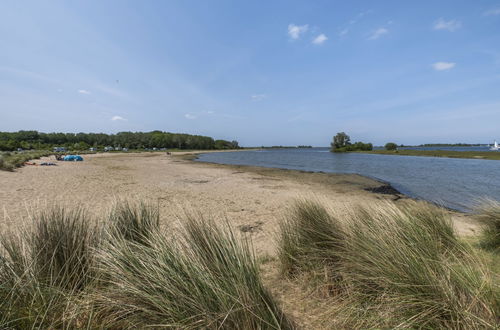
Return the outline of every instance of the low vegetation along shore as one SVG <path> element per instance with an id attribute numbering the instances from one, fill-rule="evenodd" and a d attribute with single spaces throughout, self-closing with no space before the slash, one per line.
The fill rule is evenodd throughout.
<path id="1" fill-rule="evenodd" d="M 303 321 L 288 311 L 285 298 L 272 295 L 275 288 L 266 286 L 261 263 L 271 261 L 255 258 L 248 237 L 238 235 L 228 226 L 195 212 L 181 218 L 177 227 L 160 227 L 158 208 L 144 203 L 122 202 L 116 204 L 108 216 L 92 219 L 85 209 L 53 206 L 34 215 L 31 228 L 3 234 L 0 270 L 0 325 L 9 328 L 127 328 L 160 327 L 226 329 L 296 329 Z M 299 288 L 314 288 L 314 292 L 304 304 L 321 301 L 321 314 L 315 322 L 323 328 L 440 328 L 444 327 L 461 329 L 494 328 L 498 323 L 499 301 L 498 279 L 491 266 L 498 260 L 500 205 L 494 202 L 484 206 L 480 216 L 487 229 L 477 248 L 455 236 L 450 220 L 444 211 L 427 204 L 412 202 L 396 205 L 390 202 L 354 208 L 346 215 L 340 216 L 316 202 L 302 200 L 291 205 L 278 230 L 277 244 L 279 248 L 276 262 L 281 273 Z"/>
<path id="2" fill-rule="evenodd" d="M 35 159 L 37 159 L 51 155 L 53 153 L 49 151 L 29 151 L 27 152 L 21 152 L 23 153 L 15 152 L 0 152 L 0 170 L 11 171 L 15 169 L 23 166 L 25 162 Z"/>
<path id="3" fill-rule="evenodd" d="M 366 153 L 388 155 L 415 156 L 439 157 L 458 158 L 481 159 L 500 160 L 500 152 L 476 151 L 460 151 L 438 150 L 426 150 L 404 149 L 399 150 L 382 150 L 363 151 L 361 152 Z"/>

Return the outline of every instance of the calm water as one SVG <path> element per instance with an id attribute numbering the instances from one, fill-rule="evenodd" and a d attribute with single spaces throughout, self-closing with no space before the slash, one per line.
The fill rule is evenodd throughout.
<path id="1" fill-rule="evenodd" d="M 373 154 L 343 153 L 330 153 L 327 148 L 313 148 L 311 149 L 276 149 L 257 151 L 228 152 L 203 154 L 199 156 L 199 161 L 227 164 L 246 165 L 313 171 L 319 171 L 337 173 L 356 173 L 389 182 L 393 187 L 410 196 L 439 203 L 447 207 L 463 211 L 469 211 L 477 199 L 485 197 L 500 199 L 500 160 L 462 159 L 407 156 L 377 155 Z"/>

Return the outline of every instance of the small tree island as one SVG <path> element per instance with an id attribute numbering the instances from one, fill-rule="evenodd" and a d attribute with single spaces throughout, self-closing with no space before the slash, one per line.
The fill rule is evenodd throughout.
<path id="1" fill-rule="evenodd" d="M 398 147 L 396 143 L 390 142 L 389 142 L 385 144 L 385 149 L 390 151 L 391 150 L 397 150 Z"/>
<path id="2" fill-rule="evenodd" d="M 355 142 L 353 145 L 350 141 L 350 137 L 344 132 L 340 132 L 335 135 L 331 143 L 331 147 L 330 152 L 340 152 L 363 151 L 370 151 L 374 149 L 372 143 Z"/>

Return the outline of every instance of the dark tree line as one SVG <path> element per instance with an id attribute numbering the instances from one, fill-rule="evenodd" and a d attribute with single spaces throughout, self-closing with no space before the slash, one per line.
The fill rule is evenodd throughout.
<path id="1" fill-rule="evenodd" d="M 173 133 L 159 131 L 145 132 L 120 132 L 116 134 L 92 133 L 44 133 L 36 131 L 20 131 L 16 132 L 0 132 L 0 151 L 11 151 L 19 148 L 43 150 L 58 146 L 65 147 L 69 149 L 81 150 L 85 150 L 91 147 L 100 148 L 107 146 L 135 149 L 154 148 L 169 148 L 206 150 L 207 149 L 234 149 L 239 148 L 237 141 L 215 140 L 211 137 L 196 135 Z"/>

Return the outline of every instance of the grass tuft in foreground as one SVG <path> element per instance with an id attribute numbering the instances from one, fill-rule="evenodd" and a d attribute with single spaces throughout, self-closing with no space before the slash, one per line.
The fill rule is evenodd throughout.
<path id="1" fill-rule="evenodd" d="M 258 267 L 247 243 L 239 241 L 230 230 L 223 229 L 210 221 L 200 220 L 190 216 L 186 221 L 182 231 L 175 241 L 158 232 L 151 235 L 147 240 L 147 244 L 141 244 L 123 239 L 110 245 L 100 253 L 101 270 L 106 276 L 106 287 L 96 298 L 96 316 L 102 326 L 114 328 L 145 327 L 153 326 L 192 329 L 199 328 L 220 329 L 291 329 L 292 325 L 263 286 L 258 271 Z"/>
<path id="2" fill-rule="evenodd" d="M 257 263 L 247 240 L 241 241 L 229 230 L 197 217 L 188 216 L 178 234 L 160 232 L 158 209 L 144 204 L 132 204 L 124 202 L 115 207 L 103 227 L 95 225 L 84 210 L 55 207 L 36 216 L 32 228 L 19 234 L 6 235 L 1 239 L 0 260 L 0 328 L 131 328 L 158 327 L 224 329 L 290 329 L 294 327 L 262 284 Z"/>
<path id="3" fill-rule="evenodd" d="M 300 259 L 302 251 L 310 251 L 317 254 L 308 258 L 319 263 L 317 267 L 331 267 L 330 272 L 341 278 L 342 292 L 332 299 L 332 317 L 337 327 L 351 327 L 470 328 L 492 328 L 497 322 L 499 303 L 498 287 L 494 286 L 493 274 L 470 246 L 458 240 L 445 213 L 432 206 L 420 203 L 408 203 L 400 207 L 390 203 L 382 203 L 372 206 L 358 207 L 346 216 L 329 231 L 325 230 L 321 233 L 338 232 L 341 227 L 342 236 L 337 234 L 324 238 L 317 231 L 300 245 L 295 244 L 293 249 L 289 249 L 290 237 L 298 236 L 308 238 L 302 232 L 314 223 L 328 224 L 324 212 L 315 210 L 315 219 L 310 219 L 311 212 L 296 212 L 302 219 L 293 220 L 295 234 L 285 233 L 280 235 L 287 238 L 280 241 L 281 253 L 289 253 L 291 259 Z M 332 266 L 324 262 L 324 254 L 337 258 L 337 262 Z M 318 245 L 314 242 L 335 242 L 335 245 Z M 306 205 L 301 202 L 295 208 L 304 209 Z M 322 248 L 310 249 L 310 245 Z"/>
<path id="4" fill-rule="evenodd" d="M 344 229 L 338 219 L 334 217 L 322 206 L 319 203 L 305 200 L 299 200 L 288 211 L 284 220 L 280 224 L 278 235 L 278 255 L 280 260 L 282 273 L 292 275 L 302 271 L 321 272 L 326 271 L 331 273 L 335 271 L 335 267 L 339 260 L 338 251 L 343 243 L 345 238 Z"/>
<path id="5" fill-rule="evenodd" d="M 1 240 L 2 254 L 0 258 L 0 325 L 4 327 L 21 328 L 45 328 L 60 327 L 67 323 L 65 319 L 65 314 L 73 298 L 77 297 L 92 281 L 93 276 L 94 258 L 93 250 L 97 247 L 99 240 L 99 234 L 92 222 L 81 209 L 69 210 L 59 207 L 53 207 L 47 211 L 39 213 L 33 220 L 33 227 L 18 234 L 5 235 Z"/>
<path id="6" fill-rule="evenodd" d="M 125 240 L 142 244 L 146 244 L 149 238 L 155 233 L 159 231 L 159 208 L 142 202 L 134 203 L 126 201 L 120 201 L 116 202 L 110 214 L 108 224 L 110 229 L 109 234 L 113 237 L 121 237 Z"/>
<path id="7" fill-rule="evenodd" d="M 480 239 L 480 246 L 488 250 L 491 250 L 495 252 L 500 252 L 500 203 L 495 201 L 485 201 L 479 206 L 477 210 L 480 221 L 484 224 L 485 228 Z"/>

